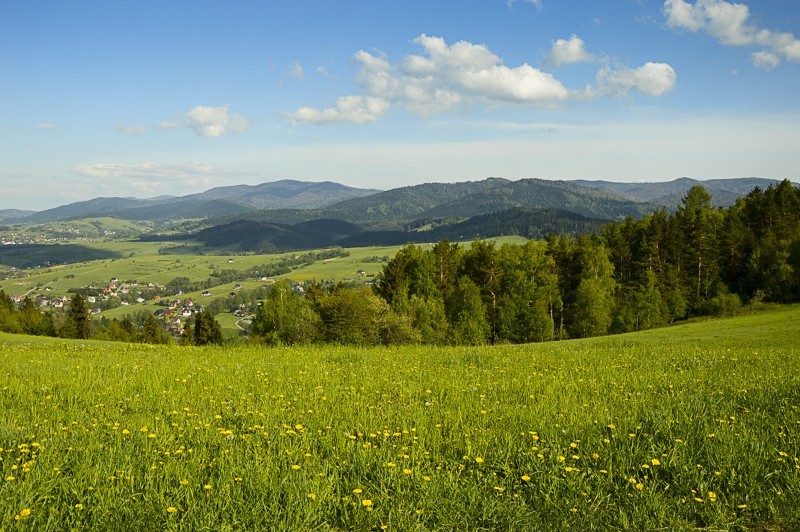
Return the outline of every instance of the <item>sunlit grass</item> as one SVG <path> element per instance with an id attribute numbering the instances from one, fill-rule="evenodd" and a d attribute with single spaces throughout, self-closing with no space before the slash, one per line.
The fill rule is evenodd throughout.
<path id="1" fill-rule="evenodd" d="M 671 529 L 756 527 L 787 530 L 800 526 L 800 377 L 800 307 L 789 307 L 727 320 L 703 322 L 618 337 L 547 344 L 485 348 L 422 348 L 192 349 L 71 342 L 0 335 L 0 529 L 297 529 L 520 529 Z"/>

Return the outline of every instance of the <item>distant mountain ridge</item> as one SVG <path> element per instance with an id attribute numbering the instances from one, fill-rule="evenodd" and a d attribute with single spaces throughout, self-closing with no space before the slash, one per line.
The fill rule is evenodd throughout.
<path id="1" fill-rule="evenodd" d="M 757 186 L 764 189 L 773 184 L 777 184 L 779 180 L 751 177 L 747 178 L 715 179 L 701 181 L 687 177 L 683 177 L 667 182 L 624 183 L 605 181 L 578 180 L 574 183 L 587 187 L 607 191 L 636 202 L 644 202 L 672 209 L 676 207 L 689 189 L 694 186 L 701 185 L 712 195 L 712 206 L 729 206 L 734 204 L 737 198 L 745 196 Z"/>
<path id="2" fill-rule="evenodd" d="M 35 224 L 78 219 L 110 216 L 130 220 L 169 220 L 231 216 L 262 209 L 307 209 L 320 208 L 344 200 L 374 194 L 378 190 L 354 188 L 331 182 L 304 182 L 289 180 L 282 180 L 253 186 L 247 185 L 214 188 L 204 192 L 180 197 L 165 197 L 142 199 L 117 197 L 93 199 L 74 203 L 19 217 L 8 218 L 7 223 Z"/>

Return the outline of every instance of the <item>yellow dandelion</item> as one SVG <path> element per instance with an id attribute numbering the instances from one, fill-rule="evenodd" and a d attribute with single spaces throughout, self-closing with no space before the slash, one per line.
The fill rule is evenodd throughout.
<path id="1" fill-rule="evenodd" d="M 432 479 L 428 476 L 423 476 L 423 481 L 427 482 L 431 480 Z"/>
<path id="2" fill-rule="evenodd" d="M 76 503 L 78 504 L 75 504 L 74 508 L 78 510 L 81 510 L 85 507 L 80 503 Z"/>
<path id="3" fill-rule="evenodd" d="M 210 490 L 212 489 L 212 485 L 210 484 L 205 484 L 203 487 L 204 490 Z"/>
<path id="4" fill-rule="evenodd" d="M 655 458 L 651 460 L 651 464 L 654 466 L 660 466 L 661 464 L 660 460 L 656 458 Z"/>
<path id="5" fill-rule="evenodd" d="M 403 470 L 403 473 L 406 475 L 410 475 L 412 472 L 412 470 L 407 468 Z"/>
<path id="6" fill-rule="evenodd" d="M 643 483 L 637 483 L 635 486 L 637 490 L 643 490 L 644 486 Z"/>
<path id="7" fill-rule="evenodd" d="M 184 479 L 180 481 L 180 485 L 184 486 L 189 484 L 189 481 L 185 479 Z"/>
<path id="8" fill-rule="evenodd" d="M 738 507 L 736 508 L 743 509 L 747 507 L 747 505 L 745 504 L 741 504 L 736 506 Z"/>
<path id="9" fill-rule="evenodd" d="M 372 501 L 368 499 L 365 499 L 361 501 L 363 506 L 367 507 L 371 507 L 373 504 L 373 502 Z"/>
<path id="10" fill-rule="evenodd" d="M 712 501 L 710 502 L 715 502 L 717 498 L 717 496 L 715 492 L 709 491 L 708 494 L 708 498 Z"/>
<path id="11" fill-rule="evenodd" d="M 175 507 L 171 506 L 167 508 L 167 512 L 169 513 L 173 513 L 177 512 L 177 509 Z"/>
<path id="12" fill-rule="evenodd" d="M 22 518 L 26 517 L 30 515 L 32 511 L 28 508 L 24 508 L 20 513 L 19 516 Z"/>
<path id="13" fill-rule="evenodd" d="M 476 463 L 480 463 L 479 464 L 484 462 L 484 459 L 481 457 L 476 457 L 475 459 Z"/>
<path id="14" fill-rule="evenodd" d="M 353 493 L 356 494 L 360 494 L 362 493 L 362 489 L 358 488 L 357 488 L 353 490 Z"/>
<path id="15" fill-rule="evenodd" d="M 521 475 L 521 480 L 523 480 L 525 482 L 529 482 L 531 479 L 531 477 L 527 475 L 523 475 L 522 477 Z"/>
<path id="16" fill-rule="evenodd" d="M 313 493 L 310 493 L 306 496 L 313 501 L 315 501 L 317 496 Z"/>
<path id="17" fill-rule="evenodd" d="M 301 469 L 301 466 L 297 464 L 295 464 L 291 466 L 292 471 L 293 470 L 297 470 Z"/>

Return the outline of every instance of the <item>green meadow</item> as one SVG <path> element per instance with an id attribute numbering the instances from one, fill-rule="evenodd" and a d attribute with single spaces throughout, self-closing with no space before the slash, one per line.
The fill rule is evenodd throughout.
<path id="1" fill-rule="evenodd" d="M 542 344 L 472 348 L 407 347 L 368 349 L 347 347 L 273 348 L 191 348 L 100 343 L 0 335 L 0 530 L 551 530 L 568 527 L 579 530 L 797 530 L 800 526 L 800 306 L 774 308 L 727 319 L 701 321 L 628 335 Z"/>

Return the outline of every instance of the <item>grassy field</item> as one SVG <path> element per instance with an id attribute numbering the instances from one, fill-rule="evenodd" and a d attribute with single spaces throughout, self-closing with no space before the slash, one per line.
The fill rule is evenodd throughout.
<path id="1" fill-rule="evenodd" d="M 209 349 L 110 344 L 0 335 L 0 530 L 312 530 L 553 530 L 557 528 L 651 530 L 797 530 L 800 526 L 800 307 L 794 305 L 723 320 L 699 322 L 630 335 L 546 344 L 484 348 L 404 348 Z"/>

